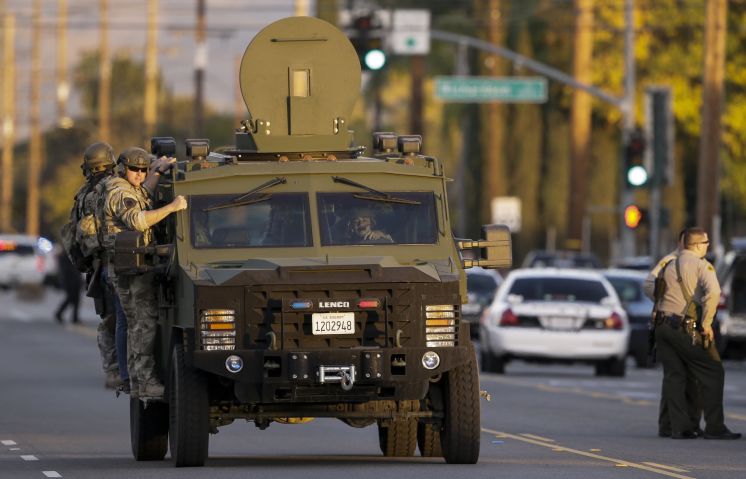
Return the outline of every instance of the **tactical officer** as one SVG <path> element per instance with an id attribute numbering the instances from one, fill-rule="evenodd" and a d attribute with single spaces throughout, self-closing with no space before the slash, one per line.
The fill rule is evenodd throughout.
<path id="1" fill-rule="evenodd" d="M 79 269 L 86 270 L 86 279 L 88 287 L 88 295 L 94 298 L 97 312 L 101 318 L 97 332 L 97 340 L 106 377 L 106 387 L 114 389 L 121 386 L 115 347 L 115 327 L 114 290 L 103 285 L 99 279 L 102 263 L 102 251 L 99 243 L 95 211 L 98 198 L 96 190 L 100 184 L 114 175 L 115 161 L 112 147 L 104 142 L 98 142 L 90 145 L 84 152 L 81 168 L 86 179 L 76 195 L 72 217 L 76 218 L 75 233 L 75 240 L 86 263 L 86 267 L 76 264 Z"/>
<path id="2" fill-rule="evenodd" d="M 156 376 L 153 352 L 156 331 L 157 311 L 156 285 L 153 273 L 134 275 L 115 275 L 111 262 L 113 258 L 115 234 L 125 230 L 132 230 L 142 232 L 145 245 L 153 241 L 151 227 L 163 219 L 169 214 L 186 208 L 186 201 L 183 196 L 178 196 L 170 203 L 158 209 L 153 209 L 152 192 L 157 184 L 158 177 L 175 163 L 175 159 L 163 157 L 153 162 L 151 173 L 146 181 L 146 175 L 151 165 L 150 154 L 141 148 L 132 147 L 123 151 L 118 158 L 122 177 L 113 177 L 105 183 L 103 201 L 99 204 L 98 213 L 104 229 L 104 241 L 109 262 L 109 276 L 113 280 L 127 320 L 127 363 L 132 397 L 149 398 L 162 398 L 165 388 Z"/>
<path id="3" fill-rule="evenodd" d="M 720 289 L 713 267 L 704 259 L 709 243 L 707 233 L 699 228 L 688 228 L 684 234 L 684 250 L 660 271 L 665 287 L 657 305 L 655 336 L 659 356 L 664 368 L 664 379 L 663 388 L 668 407 L 673 439 L 696 439 L 688 412 L 685 394 L 687 371 L 700 383 L 706 424 L 704 435 L 705 439 L 739 439 L 741 434 L 732 432 L 724 425 L 723 396 L 724 372 L 720 358 L 715 347 L 712 323 L 719 299 Z"/>
<path id="4" fill-rule="evenodd" d="M 381 230 L 375 228 L 376 225 L 375 214 L 371 209 L 365 208 L 359 208 L 353 211 L 353 215 L 347 223 L 346 234 L 347 241 L 354 243 L 393 243 L 392 236 Z"/>
<path id="5" fill-rule="evenodd" d="M 702 416 L 702 409 L 700 389 L 699 386 L 691 373 L 687 373 L 687 378 L 685 391 L 685 395 L 687 403 L 687 409 L 691 425 L 690 429 L 698 435 L 704 434 L 700 427 L 700 420 Z M 673 251 L 662 258 L 654 268 L 649 273 L 644 282 L 643 289 L 646 295 L 657 304 L 660 298 L 655 298 L 655 287 L 656 281 L 661 270 L 671 261 L 675 260 L 684 249 L 684 236 L 686 229 L 679 231 L 677 248 Z M 671 425 L 668 408 L 668 403 L 666 395 L 666 389 L 662 388 L 659 408 L 658 425 L 658 435 L 661 437 L 672 437 Z M 654 327 L 651 333 L 654 334 Z"/>

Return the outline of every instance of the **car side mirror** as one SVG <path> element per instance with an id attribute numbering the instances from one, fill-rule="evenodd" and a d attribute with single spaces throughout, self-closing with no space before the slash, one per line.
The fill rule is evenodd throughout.
<path id="1" fill-rule="evenodd" d="M 470 268 L 476 266 L 487 268 L 508 268 L 512 266 L 512 252 L 511 233 L 507 226 L 493 224 L 482 226 L 482 235 L 484 239 L 478 241 L 466 240 L 461 240 L 457 241 L 457 246 L 462 252 L 470 250 L 474 259 L 464 259 L 463 264 L 464 268 Z M 474 254 L 477 250 L 479 254 Z"/>

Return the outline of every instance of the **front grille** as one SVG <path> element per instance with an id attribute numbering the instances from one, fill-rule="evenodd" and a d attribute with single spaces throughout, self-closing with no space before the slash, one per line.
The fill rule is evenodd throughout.
<path id="1" fill-rule="evenodd" d="M 387 347 L 415 345 L 422 341 L 422 333 L 418 331 L 420 304 L 420 297 L 416 293 L 416 286 L 407 284 L 384 287 L 369 285 L 349 285 L 333 289 L 301 288 L 296 289 L 246 288 L 246 322 L 244 330 L 244 346 L 248 349 L 267 349 L 302 350 L 371 347 Z M 292 310 L 289 306 L 292 301 L 313 299 L 315 307 L 320 300 L 349 301 L 350 307 L 339 311 L 353 311 L 355 316 L 355 333 L 351 335 L 313 335 L 311 331 L 311 317 L 314 312 L 325 312 L 324 308 L 301 311 Z M 375 310 L 356 308 L 358 299 L 376 298 L 381 301 L 381 306 Z"/>

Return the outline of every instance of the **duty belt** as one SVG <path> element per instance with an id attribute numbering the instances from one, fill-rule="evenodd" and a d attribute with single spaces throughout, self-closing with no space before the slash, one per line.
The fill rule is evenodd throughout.
<path id="1" fill-rule="evenodd" d="M 659 312 L 656 317 L 656 325 L 667 324 L 674 329 L 678 329 L 685 324 L 686 320 L 683 316 L 667 313 L 661 313 Z"/>

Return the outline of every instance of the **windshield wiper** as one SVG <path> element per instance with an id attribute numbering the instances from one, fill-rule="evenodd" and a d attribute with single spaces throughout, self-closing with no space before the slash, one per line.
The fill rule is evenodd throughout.
<path id="1" fill-rule="evenodd" d="M 220 209 L 247 205 L 269 200 L 273 196 L 270 194 L 265 194 L 255 198 L 249 198 L 252 196 L 262 191 L 277 185 L 287 183 L 286 177 L 276 177 L 237 197 L 225 203 L 209 207 L 203 209 L 203 212 L 207 212 Z"/>
<path id="2" fill-rule="evenodd" d="M 370 187 L 346 178 L 338 176 L 332 176 L 333 181 L 337 183 L 341 183 L 356 187 L 370 192 L 372 194 L 358 194 L 352 195 L 356 198 L 366 200 L 393 203 L 420 205 L 420 201 L 394 197 L 387 193 L 379 191 Z"/>

